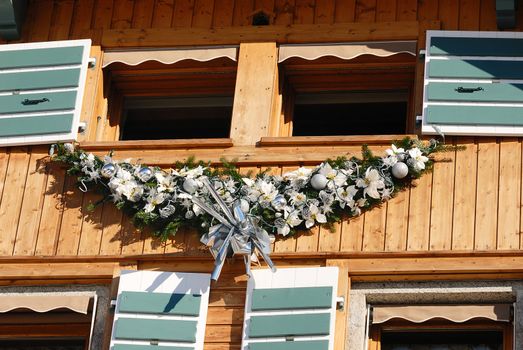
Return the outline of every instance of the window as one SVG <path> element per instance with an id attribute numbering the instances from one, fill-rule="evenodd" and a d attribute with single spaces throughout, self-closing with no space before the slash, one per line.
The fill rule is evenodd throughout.
<path id="1" fill-rule="evenodd" d="M 294 46 L 280 48 L 280 70 L 283 77 L 283 114 L 280 136 L 365 135 L 374 134 L 403 134 L 413 130 L 413 94 L 415 59 L 415 42 L 364 43 L 363 44 Z"/>
<path id="2" fill-rule="evenodd" d="M 186 50 L 181 49 L 117 53 L 104 58 L 105 76 L 110 85 L 108 113 L 111 125 L 114 130 L 108 138 L 127 140 L 185 139 L 196 138 L 229 138 L 236 73 L 236 48 L 208 49 L 191 48 Z"/>

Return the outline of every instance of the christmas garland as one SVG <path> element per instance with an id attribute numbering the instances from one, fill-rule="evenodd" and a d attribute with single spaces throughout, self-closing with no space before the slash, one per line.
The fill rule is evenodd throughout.
<path id="1" fill-rule="evenodd" d="M 81 191 L 95 189 L 102 194 L 102 199 L 93 206 L 109 201 L 132 216 L 135 225 L 139 228 L 146 226 L 151 227 L 155 235 L 164 240 L 173 235 L 183 226 L 199 227 L 203 234 L 218 223 L 216 218 L 205 211 L 196 202 L 216 208 L 217 204 L 210 192 L 218 193 L 223 202 L 231 206 L 235 204 L 260 227 L 269 233 L 286 236 L 302 229 L 309 229 L 317 224 L 331 225 L 345 217 L 357 216 L 391 198 L 399 191 L 411 185 L 412 181 L 431 169 L 434 161 L 431 157 L 433 153 L 454 149 L 435 140 L 427 142 L 406 138 L 394 143 L 384 156 L 374 156 L 367 146 L 363 146 L 361 159 L 354 157 L 348 159 L 343 157 L 326 161 L 311 169 L 302 167 L 279 176 L 263 172 L 253 177 L 248 174 L 241 174 L 233 164 L 223 161 L 222 170 L 213 169 L 208 164 L 190 159 L 186 162 L 176 164 L 174 169 L 164 170 L 160 168 L 114 160 L 111 153 L 103 159 L 82 150 L 70 143 L 53 145 L 51 150 L 52 160 L 65 163 L 69 175 L 77 176 Z M 211 185 L 215 191 L 211 191 L 203 182 Z"/>

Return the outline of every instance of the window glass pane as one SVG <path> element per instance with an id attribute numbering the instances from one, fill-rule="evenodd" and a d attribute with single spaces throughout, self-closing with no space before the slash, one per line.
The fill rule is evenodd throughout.
<path id="1" fill-rule="evenodd" d="M 0 340 L 0 349 L 7 350 L 83 350 L 85 347 L 85 340 L 82 338 L 76 338 L 48 339 L 42 338 L 40 339 L 18 339 Z"/>
<path id="2" fill-rule="evenodd" d="M 459 331 L 454 332 L 450 331 L 442 332 L 385 332 L 382 334 L 381 345 L 381 350 L 502 350 L 503 344 L 503 333 L 498 331 L 483 330 L 481 331 Z"/>

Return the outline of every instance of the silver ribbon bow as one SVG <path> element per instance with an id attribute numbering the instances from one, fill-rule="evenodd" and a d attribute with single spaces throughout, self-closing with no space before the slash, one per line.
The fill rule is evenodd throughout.
<path id="1" fill-rule="evenodd" d="M 256 258 L 256 251 L 260 254 L 274 273 L 276 269 L 269 255 L 271 251 L 271 242 L 269 234 L 263 229 L 259 227 L 255 221 L 250 216 L 246 216 L 241 209 L 240 201 L 236 201 L 230 209 L 205 177 L 202 181 L 220 209 L 221 213 L 201 200 L 193 196 L 191 201 L 217 220 L 219 224 L 212 226 L 207 233 L 202 236 L 200 241 L 208 247 L 215 260 L 215 266 L 210 278 L 216 281 L 219 277 L 227 256 L 232 254 L 243 256 L 246 267 L 246 273 L 250 276 L 251 255 Z"/>

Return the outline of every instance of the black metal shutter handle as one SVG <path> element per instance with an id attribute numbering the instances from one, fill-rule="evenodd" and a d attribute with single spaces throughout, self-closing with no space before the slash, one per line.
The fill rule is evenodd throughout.
<path id="1" fill-rule="evenodd" d="M 43 99 L 38 99 L 32 100 L 26 99 L 21 102 L 22 105 L 34 105 L 45 102 L 49 102 L 50 100 L 46 98 L 41 98 Z"/>
<path id="2" fill-rule="evenodd" d="M 477 91 L 481 91 L 485 90 L 481 87 L 471 88 L 459 87 L 454 90 L 458 92 L 459 93 L 472 93 Z"/>

